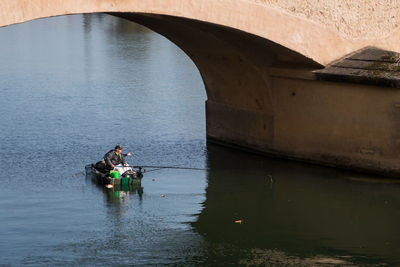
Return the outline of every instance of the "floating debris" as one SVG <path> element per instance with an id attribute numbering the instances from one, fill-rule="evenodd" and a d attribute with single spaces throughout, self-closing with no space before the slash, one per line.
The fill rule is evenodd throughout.
<path id="1" fill-rule="evenodd" d="M 155 181 L 154 177 L 152 180 L 153 181 Z"/>
<path id="2" fill-rule="evenodd" d="M 164 198 L 166 196 L 163 194 L 160 196 Z"/>

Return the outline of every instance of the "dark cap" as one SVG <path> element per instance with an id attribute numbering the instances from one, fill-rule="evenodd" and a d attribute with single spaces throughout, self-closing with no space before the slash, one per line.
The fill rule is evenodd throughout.
<path id="1" fill-rule="evenodd" d="M 116 151 L 117 149 L 122 150 L 122 147 L 120 145 L 116 145 L 115 148 Z"/>

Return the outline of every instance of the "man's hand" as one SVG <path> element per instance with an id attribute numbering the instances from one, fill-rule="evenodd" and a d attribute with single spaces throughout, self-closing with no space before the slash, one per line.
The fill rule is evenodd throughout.
<path id="1" fill-rule="evenodd" d="M 113 169 L 115 167 L 112 163 L 111 166 Z"/>
<path id="2" fill-rule="evenodd" d="M 127 153 L 127 156 L 132 156 L 133 154 L 134 153 L 131 152 Z"/>
<path id="3" fill-rule="evenodd" d="M 125 162 L 124 166 L 128 166 L 127 162 L 126 164 Z"/>

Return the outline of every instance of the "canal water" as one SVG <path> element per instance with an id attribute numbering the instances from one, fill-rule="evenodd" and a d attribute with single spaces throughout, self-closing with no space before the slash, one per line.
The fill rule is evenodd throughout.
<path id="1" fill-rule="evenodd" d="M 98 14 L 66 16 L 33 21 L 0 29 L 0 155 L 2 169 L 0 176 L 0 265 L 9 266 L 108 266 L 112 265 L 239 266 L 315 266 L 400 265 L 400 182 L 395 180 L 384 180 L 327 168 L 271 159 L 206 143 L 204 102 L 206 98 L 203 82 L 195 66 L 181 50 L 164 38 L 136 24 L 107 15 Z M 85 164 L 97 161 L 116 144 L 121 144 L 126 152 L 135 152 L 128 162 L 137 165 L 181 166 L 208 169 L 204 170 L 164 169 L 145 173 L 141 187 L 119 192 L 97 186 L 83 174 Z"/>

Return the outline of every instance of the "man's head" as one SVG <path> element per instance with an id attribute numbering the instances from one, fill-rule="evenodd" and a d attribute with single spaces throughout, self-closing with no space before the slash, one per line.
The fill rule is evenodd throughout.
<path id="1" fill-rule="evenodd" d="M 122 149 L 123 148 L 119 145 L 116 145 L 115 148 L 115 150 L 117 154 L 121 153 Z"/>

